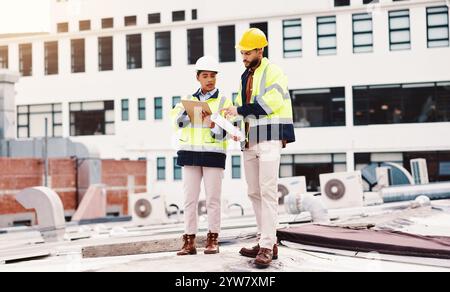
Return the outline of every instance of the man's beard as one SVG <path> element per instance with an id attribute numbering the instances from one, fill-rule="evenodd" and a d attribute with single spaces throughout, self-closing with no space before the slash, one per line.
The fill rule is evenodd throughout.
<path id="1" fill-rule="evenodd" d="M 260 60 L 256 59 L 254 60 L 247 66 L 245 67 L 248 69 L 256 67 L 259 63 L 259 61 Z"/>

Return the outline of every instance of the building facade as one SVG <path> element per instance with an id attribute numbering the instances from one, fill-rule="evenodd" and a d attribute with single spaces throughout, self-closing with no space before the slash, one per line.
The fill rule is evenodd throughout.
<path id="1" fill-rule="evenodd" d="M 375 162 L 397 162 L 408 167 L 410 158 L 428 158 L 431 181 L 450 180 L 450 83 L 449 0 L 370 1 L 366 0 L 269 1 L 247 2 L 238 1 L 170 0 L 160 1 L 134 0 L 125 2 L 120 0 L 53 0 L 51 5 L 52 31 L 46 35 L 0 39 L 0 67 L 20 72 L 22 77 L 17 86 L 17 137 L 21 139 L 43 137 L 47 117 L 49 136 L 68 137 L 76 141 L 96 145 L 104 159 L 148 159 L 148 187 L 151 191 L 172 196 L 172 201 L 182 201 L 182 172 L 175 162 L 177 137 L 170 126 L 169 111 L 181 97 L 192 93 L 198 88 L 193 65 L 200 56 L 209 55 L 217 57 L 221 66 L 217 84 L 224 96 L 235 97 L 243 67 L 240 56 L 233 46 L 249 26 L 260 28 L 267 33 L 270 44 L 266 53 L 271 61 L 281 66 L 288 76 L 294 110 L 297 142 L 284 149 L 280 177 L 306 176 L 309 190 L 317 190 L 320 173 L 351 171 Z M 240 149 L 235 144 L 230 151 L 224 181 L 224 194 L 234 202 L 246 202 L 243 163 Z"/>

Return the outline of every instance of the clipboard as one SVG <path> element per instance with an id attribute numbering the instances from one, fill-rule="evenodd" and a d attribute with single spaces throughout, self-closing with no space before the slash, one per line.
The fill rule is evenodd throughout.
<path id="1" fill-rule="evenodd" d="M 202 116 L 202 112 L 206 112 L 207 114 L 212 115 L 212 112 L 207 102 L 196 101 L 190 100 L 181 100 L 182 104 L 186 111 L 191 121 L 191 123 L 196 124 L 202 124 L 203 122 Z"/>

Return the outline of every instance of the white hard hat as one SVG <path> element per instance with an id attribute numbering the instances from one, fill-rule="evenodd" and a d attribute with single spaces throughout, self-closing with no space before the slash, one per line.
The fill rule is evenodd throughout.
<path id="1" fill-rule="evenodd" d="M 210 56 L 205 56 L 200 58 L 199 58 L 195 66 L 196 71 L 204 71 L 219 72 L 219 64 L 215 58 Z"/>

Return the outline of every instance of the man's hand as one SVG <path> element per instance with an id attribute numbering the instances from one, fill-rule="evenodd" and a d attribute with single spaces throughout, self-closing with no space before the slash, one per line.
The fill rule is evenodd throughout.
<path id="1" fill-rule="evenodd" d="M 235 117 L 239 115 L 238 110 L 237 112 L 237 107 L 233 106 L 231 106 L 231 107 L 223 109 L 222 111 L 225 113 L 225 117 Z"/>
<path id="2" fill-rule="evenodd" d="M 211 115 L 208 114 L 204 112 L 202 112 L 202 114 L 203 124 L 207 127 L 211 128 L 212 130 L 215 126 L 215 124 L 211 119 Z"/>

